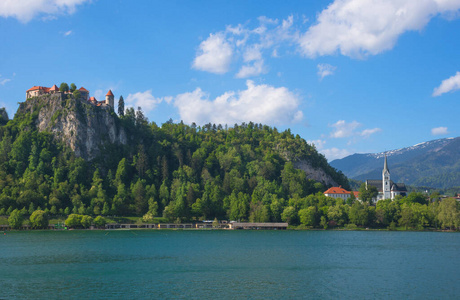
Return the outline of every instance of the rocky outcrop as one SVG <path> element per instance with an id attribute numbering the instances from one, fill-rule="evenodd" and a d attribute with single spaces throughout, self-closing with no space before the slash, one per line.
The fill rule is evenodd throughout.
<path id="1" fill-rule="evenodd" d="M 307 176 L 308 179 L 312 179 L 321 182 L 327 186 L 338 186 L 338 185 L 329 174 L 326 173 L 323 169 L 319 168 L 314 168 L 308 161 L 304 160 L 300 160 L 296 161 L 293 161 L 293 164 L 294 168 L 299 169 L 305 172 Z"/>
<path id="2" fill-rule="evenodd" d="M 127 144 L 128 140 L 125 130 L 120 126 L 119 121 L 116 115 L 110 107 L 97 107 L 88 103 L 82 99 L 75 99 L 72 95 L 49 94 L 29 99 L 21 104 L 18 111 L 25 113 L 31 113 L 35 120 L 35 124 L 40 132 L 46 131 L 52 133 L 58 139 L 63 142 L 79 156 L 87 160 L 91 160 L 101 154 L 105 147 L 110 144 Z"/>

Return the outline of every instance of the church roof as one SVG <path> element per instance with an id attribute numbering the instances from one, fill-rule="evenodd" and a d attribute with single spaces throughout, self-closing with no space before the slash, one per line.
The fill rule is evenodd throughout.
<path id="1" fill-rule="evenodd" d="M 82 86 L 79 90 L 79 91 L 88 92 L 88 90 L 87 90 L 83 87 Z"/>
<path id="2" fill-rule="evenodd" d="M 366 180 L 367 187 L 368 186 L 372 186 L 376 187 L 379 192 L 382 192 L 383 191 L 383 187 L 382 180 Z"/>
<path id="3" fill-rule="evenodd" d="M 390 180 L 390 190 L 393 191 L 405 192 L 408 190 L 407 189 L 404 183 L 394 183 L 394 182 Z M 366 180 L 367 186 L 372 186 L 376 187 L 379 192 L 383 192 L 383 181 L 381 180 Z"/>
<path id="4" fill-rule="evenodd" d="M 53 85 L 50 89 L 50 91 L 57 91 L 60 89 L 55 85 Z"/>
<path id="5" fill-rule="evenodd" d="M 106 95 L 107 96 L 114 96 L 111 90 L 110 89 Z"/>

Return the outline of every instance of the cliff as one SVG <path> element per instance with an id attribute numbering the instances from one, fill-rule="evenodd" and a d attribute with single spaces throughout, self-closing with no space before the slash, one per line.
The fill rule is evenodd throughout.
<path id="1" fill-rule="evenodd" d="M 92 160 L 104 151 L 107 145 L 112 144 L 127 144 L 127 136 L 125 131 L 119 123 L 116 115 L 110 107 L 97 107 L 87 103 L 82 99 L 76 99 L 70 95 L 61 96 L 55 93 L 32 98 L 20 104 L 17 115 L 31 115 L 35 125 L 39 132 L 51 132 L 55 138 L 68 146 L 78 157 L 82 157 L 86 160 Z"/>
<path id="2" fill-rule="evenodd" d="M 323 168 L 315 168 L 309 161 L 305 160 L 297 160 L 299 161 L 294 161 L 293 164 L 294 168 L 299 169 L 305 172 L 307 178 L 312 179 L 316 181 L 321 182 L 327 186 L 338 186 L 338 183 L 333 179 L 331 175 L 326 172 Z"/>

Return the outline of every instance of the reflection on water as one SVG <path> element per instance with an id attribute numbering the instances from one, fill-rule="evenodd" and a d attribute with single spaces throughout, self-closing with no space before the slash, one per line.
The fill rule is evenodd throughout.
<path id="1" fill-rule="evenodd" d="M 0 259 L 0 298 L 193 298 L 197 299 L 216 297 L 228 299 L 241 298 L 389 298 L 456 298 L 460 293 L 458 282 L 460 265 L 458 254 L 460 235 L 455 233 L 401 232 L 273 231 L 90 231 L 45 232 L 12 232 L 0 237 L 2 252 Z"/>

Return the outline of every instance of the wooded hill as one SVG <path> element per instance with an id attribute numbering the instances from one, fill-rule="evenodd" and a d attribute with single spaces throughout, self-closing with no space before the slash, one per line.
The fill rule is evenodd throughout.
<path id="1" fill-rule="evenodd" d="M 39 207 L 53 214 L 67 214 L 74 213 L 92 215 L 142 216 L 148 213 L 153 216 L 164 216 L 170 220 L 221 219 L 263 221 L 280 221 L 282 213 L 293 201 L 323 191 L 332 184 L 349 188 L 347 178 L 329 165 L 324 157 L 298 135 L 294 136 L 289 129 L 281 133 L 275 128 L 260 124 L 246 123 L 228 128 L 221 125 L 209 124 L 203 126 L 174 124 L 171 120 L 159 126 L 154 122 L 149 122 L 140 109 L 128 108 L 124 114 L 119 116 L 109 108 L 95 107 L 69 94 L 65 100 L 43 96 L 30 99 L 21 104 L 13 119 L 0 126 L 0 215 L 10 214 L 15 208 L 30 213 Z M 102 133 L 114 131 L 114 136 L 104 137 Z M 301 165 L 303 170 L 294 168 Z"/>

